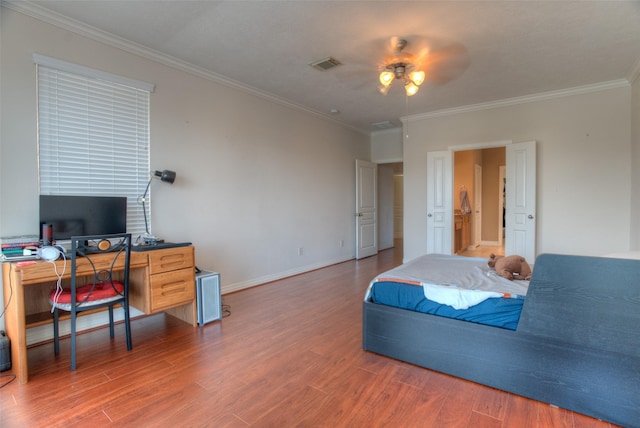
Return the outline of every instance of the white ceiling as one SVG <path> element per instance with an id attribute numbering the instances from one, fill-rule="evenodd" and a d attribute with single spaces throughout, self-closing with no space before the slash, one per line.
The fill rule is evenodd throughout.
<path id="1" fill-rule="evenodd" d="M 29 3 L 26 8 L 48 14 L 43 8 L 58 13 L 55 19 L 78 29 L 86 24 L 102 31 L 83 31 L 87 34 L 111 37 L 140 51 L 141 46 L 163 61 L 195 71 L 202 75 L 313 111 L 367 132 L 378 130 L 372 123 L 387 121 L 400 125 L 399 118 L 544 93 L 601 84 L 623 84 L 640 74 L 640 1 L 226 1 L 66 1 L 48 0 Z M 434 59 L 432 79 L 421 86 L 420 92 L 407 100 L 401 84 L 395 83 L 386 97 L 377 92 L 378 67 L 388 53 L 390 36 L 400 36 L 410 41 L 406 51 L 430 50 Z M 314 70 L 309 64 L 329 56 L 339 59 L 344 65 L 325 71 Z M 438 53 L 455 53 L 442 63 Z M 6 2 L 9 7 L 19 8 L 15 2 Z M 330 115 L 330 109 L 339 109 L 339 114 Z"/>

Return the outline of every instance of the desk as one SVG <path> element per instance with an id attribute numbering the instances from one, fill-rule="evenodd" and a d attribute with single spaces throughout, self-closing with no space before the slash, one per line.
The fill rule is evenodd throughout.
<path id="1" fill-rule="evenodd" d="M 194 246 L 179 247 L 131 253 L 130 268 L 130 305 L 148 315 L 164 311 L 196 326 L 197 322 L 197 309 L 195 291 Z M 53 323 L 48 297 L 58 278 L 51 263 L 38 260 L 33 264 L 19 266 L 20 262 L 4 262 L 2 268 L 3 276 L 4 301 L 6 306 L 5 319 L 6 332 L 11 342 L 12 369 L 20 382 L 24 384 L 28 381 L 28 369 L 26 331 L 29 327 Z M 91 255 L 95 263 L 111 263 L 112 255 L 106 253 Z M 93 274 L 88 262 L 78 259 L 77 271 L 89 275 Z M 68 283 L 70 276 L 70 261 L 68 261 L 62 281 Z M 55 261 L 58 272 L 63 272 L 64 260 Z"/>

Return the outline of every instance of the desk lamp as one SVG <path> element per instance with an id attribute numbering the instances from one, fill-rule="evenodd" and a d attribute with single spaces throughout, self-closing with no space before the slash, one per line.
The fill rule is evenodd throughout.
<path id="1" fill-rule="evenodd" d="M 159 178 L 163 182 L 171 184 L 175 181 L 176 176 L 176 172 L 169 170 L 165 170 L 161 171 L 155 170 L 151 175 L 149 181 L 147 185 L 144 193 L 139 200 L 142 205 L 143 209 L 143 213 L 145 222 L 145 227 L 144 244 L 154 244 L 158 242 L 158 239 L 154 236 L 150 234 L 148 224 L 146 209 L 146 198 L 153 178 Z"/>

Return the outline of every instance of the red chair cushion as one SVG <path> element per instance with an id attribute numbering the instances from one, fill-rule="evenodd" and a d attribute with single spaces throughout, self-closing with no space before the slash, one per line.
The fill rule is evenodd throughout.
<path id="1" fill-rule="evenodd" d="M 116 296 L 124 291 L 124 284 L 119 281 L 113 281 L 113 288 L 110 282 L 100 283 L 96 284 L 92 292 L 91 290 L 92 284 L 89 284 L 82 286 L 76 288 L 76 302 L 82 302 L 90 293 L 90 297 L 86 301 L 94 301 Z M 65 288 L 59 296 L 55 299 L 56 291 L 54 289 L 50 295 L 50 299 L 58 303 L 65 304 L 71 303 L 71 288 Z"/>

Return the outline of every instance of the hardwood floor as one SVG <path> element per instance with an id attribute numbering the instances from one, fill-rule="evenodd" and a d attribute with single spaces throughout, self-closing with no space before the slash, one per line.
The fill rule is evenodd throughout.
<path id="1" fill-rule="evenodd" d="M 504 256 L 504 246 L 493 246 L 481 245 L 477 247 L 469 250 L 462 251 L 459 255 L 467 257 L 483 257 L 488 258 L 492 254 L 500 255 Z"/>
<path id="2" fill-rule="evenodd" d="M 403 427 L 607 427 L 611 425 L 575 413 L 363 351 L 361 347 L 361 303 L 368 281 L 378 273 L 401 263 L 401 252 L 391 249 L 361 261 L 351 261 L 224 296 L 224 303 L 231 306 L 231 315 L 218 322 L 196 329 L 170 316 L 158 315 L 134 320 L 132 324 L 134 349 L 127 353 L 122 325 L 118 326 L 115 340 L 110 342 L 106 328 L 87 333 L 78 337 L 78 370 L 69 371 L 69 341 L 62 340 L 60 357 L 53 356 L 53 344 L 46 344 L 29 349 L 30 383 L 23 385 L 13 382 L 0 389 L 0 424 L 3 428 L 24 427 L 89 426 L 184 427 Z"/>

